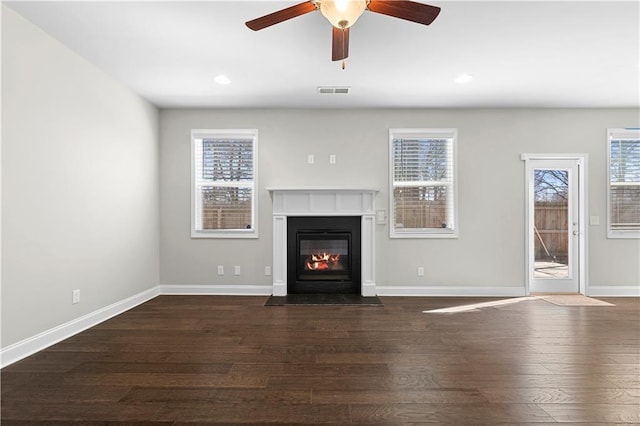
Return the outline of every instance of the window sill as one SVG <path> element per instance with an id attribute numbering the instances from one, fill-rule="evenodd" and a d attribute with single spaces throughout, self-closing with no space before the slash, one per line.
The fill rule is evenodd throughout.
<path id="1" fill-rule="evenodd" d="M 255 230 L 250 232 L 234 231 L 191 231 L 191 239 L 257 239 L 259 234 Z"/>
<path id="2" fill-rule="evenodd" d="M 406 231 L 400 232 L 391 230 L 390 234 L 390 238 L 393 239 L 456 239 L 459 237 L 457 231 L 440 231 L 435 230 L 431 231 Z"/>

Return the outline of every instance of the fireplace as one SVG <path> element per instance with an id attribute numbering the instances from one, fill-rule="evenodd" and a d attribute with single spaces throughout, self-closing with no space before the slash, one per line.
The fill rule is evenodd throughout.
<path id="1" fill-rule="evenodd" d="M 326 291 L 333 285 L 334 291 L 357 292 L 360 288 L 361 296 L 376 296 L 375 269 L 375 244 L 376 214 L 374 202 L 377 193 L 377 189 L 367 189 L 268 188 L 273 200 L 273 280 L 272 295 L 277 296 L 286 296 L 290 288 L 298 291 L 320 286 Z M 343 274 L 342 278 L 330 277 L 328 264 L 324 274 L 315 274 L 310 271 L 302 273 L 302 279 L 290 271 L 290 266 L 306 260 L 298 249 L 297 240 L 290 239 L 289 225 L 291 221 L 295 222 L 300 218 L 307 219 L 312 217 L 321 218 L 320 229 L 303 226 L 302 230 L 312 230 L 318 235 L 307 239 L 315 242 L 308 243 L 313 247 L 323 240 L 328 244 L 327 240 L 344 240 L 343 236 L 345 225 L 335 226 L 346 216 L 358 221 L 359 225 L 351 224 L 346 227 L 351 235 L 349 251 L 345 259 L 341 253 L 341 262 L 348 261 L 350 278 L 344 278 L 344 273 L 333 272 L 334 275 Z M 301 283 L 302 289 L 298 290 L 298 285 L 290 285 L 289 280 Z M 330 246 L 317 251 L 331 251 L 337 247 Z M 344 246 L 344 242 L 340 242 L 337 248 L 340 252 L 340 245 Z"/>
<path id="2" fill-rule="evenodd" d="M 287 221 L 287 293 L 292 294 L 306 293 L 323 294 L 331 293 L 338 294 L 359 294 L 361 290 L 361 259 L 360 240 L 361 220 L 360 216 L 334 217 L 311 217 L 289 217 Z"/>

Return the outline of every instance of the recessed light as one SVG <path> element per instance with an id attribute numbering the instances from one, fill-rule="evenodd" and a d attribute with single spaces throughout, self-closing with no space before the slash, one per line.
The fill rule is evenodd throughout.
<path id="1" fill-rule="evenodd" d="M 231 81 L 227 76 L 223 75 L 219 75 L 214 78 L 214 80 L 215 82 L 221 85 L 226 85 L 230 84 Z"/>
<path id="2" fill-rule="evenodd" d="M 459 84 L 465 84 L 470 82 L 473 80 L 473 76 L 470 74 L 459 74 L 454 81 Z"/>

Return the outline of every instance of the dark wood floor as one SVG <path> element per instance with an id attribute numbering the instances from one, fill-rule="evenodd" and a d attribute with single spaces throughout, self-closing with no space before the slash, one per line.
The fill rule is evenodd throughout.
<path id="1" fill-rule="evenodd" d="M 458 424 L 549 424 L 559 422 L 597 424 L 640 423 L 640 298 L 605 298 L 617 307 L 564 307 L 537 300 L 458 314 L 423 314 L 423 310 L 489 300 L 481 298 L 381 298 L 385 307 L 329 306 L 294 306 L 264 307 L 265 297 L 162 296 L 2 370 L 2 425 L 42 423 L 52 424 L 165 423 L 266 423 L 403 424 L 439 423 Z"/>

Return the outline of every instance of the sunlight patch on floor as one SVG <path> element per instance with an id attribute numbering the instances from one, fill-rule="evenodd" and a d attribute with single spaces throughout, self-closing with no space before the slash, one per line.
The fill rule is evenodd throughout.
<path id="1" fill-rule="evenodd" d="M 607 302 L 592 298 L 579 294 L 546 294 L 544 295 L 537 295 L 484 302 L 425 311 L 423 313 L 447 313 L 470 312 L 478 311 L 482 308 L 501 306 L 532 300 L 543 300 L 550 303 L 561 306 L 616 306 Z"/>
<path id="2" fill-rule="evenodd" d="M 522 297 L 491 301 L 453 307 L 436 309 L 435 310 L 423 311 L 423 313 L 456 313 L 461 312 L 476 311 L 481 308 L 500 306 L 522 302 L 522 301 L 535 300 L 539 298 L 535 296 L 528 296 L 526 297 Z"/>

